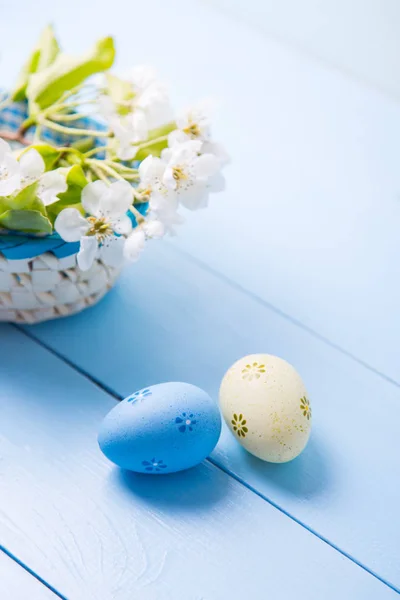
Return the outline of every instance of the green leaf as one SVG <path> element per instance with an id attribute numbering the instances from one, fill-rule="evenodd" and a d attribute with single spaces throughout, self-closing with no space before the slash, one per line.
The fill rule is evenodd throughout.
<path id="1" fill-rule="evenodd" d="M 135 156 L 134 160 L 143 161 L 147 156 L 152 155 L 156 157 L 160 157 L 161 153 L 168 145 L 167 135 L 176 129 L 177 127 L 175 122 L 170 122 L 156 129 L 151 130 L 149 134 L 146 147 L 139 150 Z M 155 141 L 159 138 L 166 138 L 159 141 Z M 153 140 L 155 140 L 153 144 L 147 144 Z"/>
<path id="2" fill-rule="evenodd" d="M 66 175 L 66 180 L 68 187 L 65 192 L 58 195 L 59 200 L 55 203 L 48 206 L 47 209 L 48 216 L 51 222 L 54 223 L 56 218 L 61 211 L 66 208 L 75 208 L 80 211 L 83 216 L 85 214 L 81 204 L 81 198 L 82 190 L 88 183 L 81 165 L 75 165 L 69 169 Z"/>
<path id="3" fill-rule="evenodd" d="M 59 47 L 53 31 L 52 27 L 48 25 L 43 32 L 36 46 L 20 72 L 15 88 L 11 95 L 12 101 L 23 101 L 26 97 L 26 89 L 31 75 L 49 66 L 55 59 L 59 52 Z"/>
<path id="4" fill-rule="evenodd" d="M 74 185 L 79 187 L 81 190 L 89 183 L 81 166 L 79 165 L 74 165 L 69 171 L 66 180 L 68 186 Z"/>
<path id="5" fill-rule="evenodd" d="M 66 178 L 66 182 L 68 187 L 66 191 L 58 195 L 59 200 L 54 204 L 47 207 L 48 211 L 53 213 L 55 206 L 64 208 L 71 205 L 75 205 L 81 203 L 81 196 L 83 188 L 88 184 L 88 181 L 81 166 L 79 165 L 73 165 L 68 171 Z"/>
<path id="6" fill-rule="evenodd" d="M 43 31 L 39 41 L 40 53 L 39 59 L 37 67 L 37 71 L 40 71 L 46 68 L 52 64 L 60 53 L 60 48 L 54 33 L 52 26 L 48 25 Z"/>
<path id="7" fill-rule="evenodd" d="M 9 210 L 0 215 L 0 225 L 9 230 L 23 231 L 27 233 L 41 233 L 50 234 L 53 230 L 50 220 L 38 211 L 34 210 Z"/>
<path id="8" fill-rule="evenodd" d="M 18 77 L 15 88 L 11 94 L 11 99 L 16 102 L 19 101 L 23 101 L 26 97 L 26 90 L 28 83 L 29 77 L 31 74 L 36 72 L 39 61 L 40 55 L 40 49 L 35 49 L 30 56 L 22 68 Z"/>
<path id="9" fill-rule="evenodd" d="M 135 95 L 132 84 L 117 77 L 111 74 L 107 74 L 106 77 L 107 85 L 107 89 L 110 96 L 113 102 L 117 109 L 117 112 L 122 115 L 128 114 L 130 112 L 130 108 L 121 104 L 128 102 L 133 99 Z"/>
<path id="10" fill-rule="evenodd" d="M 41 110 L 50 106 L 55 103 L 63 94 L 79 85 L 90 76 L 96 73 L 109 69 L 113 64 L 115 53 L 113 39 L 109 37 L 99 41 L 91 51 L 82 57 L 75 57 L 62 53 L 58 55 L 56 59 L 50 66 L 38 73 L 33 74 L 30 78 L 27 89 L 27 95 L 29 102 L 30 110 L 30 114 L 36 114 Z"/>
<path id="11" fill-rule="evenodd" d="M 41 143 L 31 145 L 22 151 L 21 156 L 26 152 L 33 148 L 41 155 L 45 164 L 45 170 L 48 171 L 53 169 L 57 162 L 60 158 L 62 153 L 53 146 L 47 144 Z"/>
<path id="12" fill-rule="evenodd" d="M 83 153 L 87 152 L 93 148 L 94 146 L 94 138 L 92 137 L 88 137 L 84 138 L 80 138 L 71 144 L 71 147 L 77 150 L 81 153 Z"/>
<path id="13" fill-rule="evenodd" d="M 36 193 L 37 191 L 38 183 L 34 181 L 34 183 L 24 188 L 20 191 L 11 196 L 5 197 L 5 202 L 9 208 L 17 210 L 21 210 L 30 207 L 35 201 L 37 197 Z"/>
<path id="14" fill-rule="evenodd" d="M 61 211 L 67 208 L 74 208 L 80 212 L 84 217 L 85 213 L 80 202 L 75 204 L 73 203 L 69 203 L 61 204 L 57 202 L 47 207 L 48 209 L 48 217 L 50 221 L 53 225 L 57 217 Z"/>

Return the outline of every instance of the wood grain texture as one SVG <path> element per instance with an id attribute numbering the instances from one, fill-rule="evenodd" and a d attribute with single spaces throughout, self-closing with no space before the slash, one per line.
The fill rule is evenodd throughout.
<path id="1" fill-rule="evenodd" d="M 237 359 L 249 353 L 266 352 L 283 357 L 298 369 L 310 394 L 313 408 L 313 430 L 308 448 L 298 460 L 286 465 L 269 465 L 249 457 L 226 430 L 212 458 L 224 468 L 234 473 L 285 510 L 396 587 L 400 590 L 400 522 L 397 517 L 400 500 L 400 490 L 396 476 L 400 466 L 400 439 L 398 433 L 398 422 L 400 415 L 400 389 L 384 380 L 213 276 L 162 243 L 150 245 L 141 261 L 126 272 L 117 288 L 98 306 L 71 319 L 30 328 L 29 333 L 47 344 L 123 397 L 142 387 L 163 381 L 187 381 L 204 388 L 216 399 L 223 373 Z"/>
<path id="2" fill-rule="evenodd" d="M 0 599 L 5 600 L 56 600 L 59 598 L 25 570 L 16 562 L 10 558 L 3 552 L 0 551 Z"/>
<path id="3" fill-rule="evenodd" d="M 397 164 L 400 153 L 400 106 L 386 97 L 268 37 L 261 31 L 266 22 L 266 13 L 258 15 L 261 27 L 255 28 L 238 19 L 232 19 L 202 2 L 181 0 L 142 2 L 135 0 L 114 0 L 111 12 L 107 0 L 98 0 L 95 27 L 88 33 L 86 23 L 92 20 L 92 7 L 77 0 L 70 0 L 70 12 L 66 16 L 63 4 L 42 0 L 28 21 L 21 23 L 20 15 L 29 0 L 7 5 L 0 26 L 4 59 L 0 65 L 0 79 L 6 85 L 14 81 L 16 68 L 23 63 L 36 38 L 36 30 L 43 26 L 42 15 L 46 14 L 71 51 L 82 51 L 99 35 L 115 34 L 118 48 L 118 67 L 122 70 L 135 63 L 154 64 L 173 85 L 173 98 L 177 106 L 185 106 L 213 93 L 222 109 L 216 115 L 215 137 L 224 142 L 232 157 L 232 166 L 227 169 L 228 191 L 213 198 L 209 210 L 186 215 L 189 220 L 174 243 L 311 328 L 400 383 L 397 346 L 400 335 L 400 268 L 398 258 L 400 251 L 400 171 Z M 152 42 L 148 43 L 148 27 L 138 27 L 132 42 L 132 17 L 151 24 Z M 17 45 L 14 39 L 14 30 L 20 31 Z M 120 14 L 133 15 L 124 20 Z"/>
<path id="4" fill-rule="evenodd" d="M 0 365 L 1 454 L 0 471 L 0 536 L 7 548 L 71 600 L 181 600 L 237 600 L 248 597 L 260 600 L 270 596 L 282 600 L 298 597 L 304 598 L 385 600 L 399 597 L 395 592 L 211 464 L 205 463 L 185 473 L 157 478 L 123 473 L 108 462 L 97 448 L 96 431 L 101 418 L 115 403 L 113 399 L 51 354 L 8 325 L 0 328 L 2 358 Z"/>

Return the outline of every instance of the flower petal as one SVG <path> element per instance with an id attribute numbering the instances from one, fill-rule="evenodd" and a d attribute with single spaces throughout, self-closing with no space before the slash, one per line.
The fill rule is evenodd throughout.
<path id="1" fill-rule="evenodd" d="M 33 181 L 37 179 L 44 173 L 45 169 L 45 164 L 41 155 L 33 148 L 31 148 L 26 152 L 21 155 L 19 162 L 21 170 L 21 174 L 22 178 L 29 181 Z"/>
<path id="2" fill-rule="evenodd" d="M 113 222 L 113 230 L 117 233 L 121 235 L 127 235 L 131 232 L 132 228 L 132 222 L 130 218 L 126 215 L 123 215 L 123 216 Z"/>
<path id="3" fill-rule="evenodd" d="M 98 249 L 98 244 L 95 236 L 85 236 L 81 238 L 80 249 L 77 255 L 77 260 L 79 268 L 83 271 L 87 271 L 92 265 L 97 253 Z"/>
<path id="4" fill-rule="evenodd" d="M 126 258 L 131 261 L 134 261 L 138 259 L 140 254 L 144 247 L 145 243 L 145 233 L 141 229 L 137 228 L 133 230 L 131 235 L 127 238 L 124 249 L 124 253 Z"/>
<path id="5" fill-rule="evenodd" d="M 89 225 L 87 221 L 76 208 L 66 208 L 59 214 L 55 222 L 55 229 L 62 239 L 68 242 L 78 242 L 85 234 L 89 228 Z"/>
<path id="6" fill-rule="evenodd" d="M 158 220 L 153 219 L 146 222 L 143 228 L 145 232 L 148 237 L 158 239 L 163 237 L 165 233 L 165 228 L 162 222 Z"/>
<path id="7" fill-rule="evenodd" d="M 138 147 L 134 145 L 127 144 L 125 145 L 120 145 L 118 149 L 117 150 L 117 157 L 122 160 L 127 161 L 133 160 L 135 157 L 137 153 L 138 149 Z"/>
<path id="8" fill-rule="evenodd" d="M 215 142 L 205 141 L 202 146 L 202 153 L 204 154 L 209 153 L 215 155 L 219 161 L 221 167 L 222 167 L 230 163 L 231 160 L 230 157 L 223 146 L 220 144 Z"/>
<path id="9" fill-rule="evenodd" d="M 150 155 L 142 161 L 139 167 L 139 173 L 141 184 L 144 185 L 154 182 L 157 178 L 161 180 L 165 169 L 165 165 L 161 159 Z"/>
<path id="10" fill-rule="evenodd" d="M 108 188 L 107 192 L 101 196 L 100 203 L 100 210 L 101 214 L 110 218 L 111 220 L 118 219 L 128 211 L 133 201 L 133 187 L 126 181 L 118 181 L 111 184 Z"/>
<path id="11" fill-rule="evenodd" d="M 143 111 L 137 110 L 130 116 L 131 126 L 131 138 L 130 140 L 133 144 L 147 139 L 148 135 L 148 125 L 146 117 Z"/>
<path id="12" fill-rule="evenodd" d="M 174 173 L 172 168 L 171 167 L 167 167 L 163 175 L 163 179 L 162 180 L 165 186 L 170 190 L 175 191 L 177 188 L 178 184 L 175 178 L 174 177 Z"/>
<path id="13" fill-rule="evenodd" d="M 5 154 L 0 161 L 0 172 L 3 168 L 6 173 L 5 179 L 0 179 L 0 196 L 6 196 L 11 194 L 17 190 L 21 186 L 20 166 L 17 160 L 10 154 Z"/>
<path id="14" fill-rule="evenodd" d="M 38 195 L 46 207 L 47 206 L 59 200 L 58 199 L 57 195 L 66 191 L 68 186 L 67 185 L 65 177 L 60 173 L 56 171 L 50 171 L 43 174 L 40 179 L 40 183 L 38 193 Z"/>
<path id="15" fill-rule="evenodd" d="M 202 145 L 202 141 L 192 140 L 189 141 L 176 146 L 172 149 L 172 153 L 169 160 L 169 164 L 179 164 L 191 159 L 197 156 L 201 149 Z"/>
<path id="16" fill-rule="evenodd" d="M 124 260 L 124 247 L 126 242 L 124 237 L 111 237 L 106 240 L 104 245 L 100 249 L 100 256 L 104 263 L 109 266 L 115 268 L 120 268 Z"/>
<path id="17" fill-rule="evenodd" d="M 1 138 L 0 139 L 0 162 L 1 164 L 2 160 L 5 156 L 5 155 L 13 153 L 12 152 L 12 150 L 10 144 Z"/>
<path id="18" fill-rule="evenodd" d="M 106 184 L 102 181 L 98 181 L 92 182 L 86 185 L 83 189 L 81 199 L 82 205 L 86 213 L 98 217 L 102 216 L 100 208 L 103 196 L 108 195 L 108 188 Z"/>
<path id="19" fill-rule="evenodd" d="M 207 207 L 208 203 L 208 190 L 204 181 L 197 180 L 193 185 L 186 190 L 179 194 L 179 199 L 181 204 L 185 207 L 190 210 L 196 210 Z"/>
<path id="20" fill-rule="evenodd" d="M 208 178 L 216 174 L 220 167 L 220 164 L 216 156 L 212 154 L 203 154 L 194 161 L 193 168 L 195 172 L 197 177 L 204 178 Z"/>
<path id="21" fill-rule="evenodd" d="M 168 136 L 168 144 L 169 148 L 172 148 L 178 144 L 180 144 L 186 142 L 190 140 L 189 136 L 182 131 L 181 129 L 179 129 L 172 131 Z"/>

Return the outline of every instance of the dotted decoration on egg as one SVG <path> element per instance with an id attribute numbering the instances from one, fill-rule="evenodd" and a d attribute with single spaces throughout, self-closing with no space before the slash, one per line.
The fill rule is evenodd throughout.
<path id="1" fill-rule="evenodd" d="M 231 421 L 234 430 L 238 436 L 238 437 L 242 437 L 244 438 L 248 432 L 248 428 L 246 426 L 247 420 L 243 418 L 243 414 L 241 414 L 237 415 L 235 412 Z"/>
<path id="2" fill-rule="evenodd" d="M 260 378 L 262 373 L 265 373 L 265 364 L 260 364 L 256 362 L 252 363 L 254 364 L 247 364 L 242 370 L 242 379 L 249 380 L 247 381 L 251 381 L 254 379 L 258 379 Z"/>
<path id="3" fill-rule="evenodd" d="M 181 433 L 185 433 L 187 431 L 193 431 L 193 426 L 196 425 L 197 421 L 196 419 L 193 419 L 194 415 L 193 413 L 187 414 L 189 413 L 183 412 L 180 417 L 176 417 L 175 422 L 175 423 L 179 425 L 178 429 Z"/>
<path id="4" fill-rule="evenodd" d="M 308 399 L 305 396 L 300 399 L 300 408 L 307 420 L 310 420 L 311 416 L 311 407 Z"/>
<path id="5" fill-rule="evenodd" d="M 152 395 L 152 392 L 147 388 L 141 390 L 136 392 L 131 396 L 126 399 L 127 402 L 133 404 L 143 400 L 147 397 Z"/>
<path id="6" fill-rule="evenodd" d="M 292 446 L 287 443 L 288 439 L 286 434 L 293 435 L 294 431 L 299 431 L 303 433 L 305 432 L 303 425 L 298 425 L 295 419 L 291 419 L 287 417 L 280 417 L 277 412 L 273 412 L 270 416 L 273 424 L 272 430 L 273 434 L 271 437 L 271 439 L 275 440 L 285 450 L 291 451 Z"/>
<path id="7" fill-rule="evenodd" d="M 157 460 L 154 458 L 152 458 L 151 461 L 142 461 L 142 465 L 144 466 L 146 471 L 150 472 L 154 471 L 159 472 L 163 469 L 167 468 L 167 464 L 164 464 L 163 460 Z"/>

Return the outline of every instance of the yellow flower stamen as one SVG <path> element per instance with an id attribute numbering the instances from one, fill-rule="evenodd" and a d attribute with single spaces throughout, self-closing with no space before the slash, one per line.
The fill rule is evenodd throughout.
<path id="1" fill-rule="evenodd" d="M 201 134 L 200 128 L 199 128 L 198 124 L 194 122 L 190 122 L 188 126 L 183 129 L 183 132 L 187 135 L 195 137 L 199 137 Z"/>
<path id="2" fill-rule="evenodd" d="M 187 175 L 182 167 L 178 165 L 172 168 L 173 176 L 173 177 L 177 182 L 188 179 L 188 175 Z"/>
<path id="3" fill-rule="evenodd" d="M 88 217 L 88 221 L 91 226 L 89 230 L 87 231 L 86 236 L 95 236 L 97 240 L 101 243 L 109 236 L 113 235 L 113 230 L 110 223 L 103 217 L 95 218 L 97 217 Z"/>

